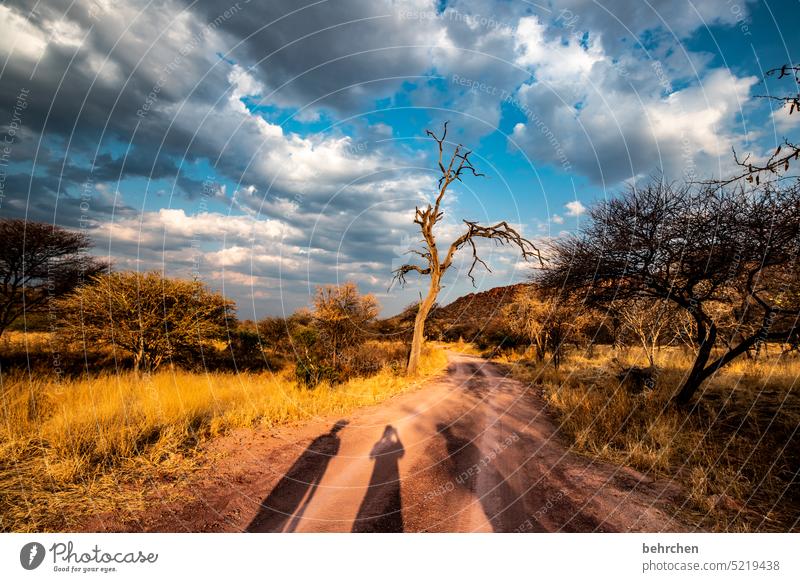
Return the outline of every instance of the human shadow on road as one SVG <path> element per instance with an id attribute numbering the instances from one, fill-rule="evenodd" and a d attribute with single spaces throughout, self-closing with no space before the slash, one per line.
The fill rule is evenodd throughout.
<path id="1" fill-rule="evenodd" d="M 402 507 L 398 461 L 404 454 L 404 447 L 394 426 L 387 425 L 380 440 L 373 447 L 370 453 L 370 458 L 374 459 L 375 463 L 368 488 L 360 507 L 352 529 L 355 533 L 378 532 L 403 532 Z"/>
<path id="2" fill-rule="evenodd" d="M 494 465 L 492 458 L 484 455 L 474 443 L 475 439 L 468 436 L 459 436 L 450 425 L 439 423 L 436 430 L 443 436 L 450 461 L 451 474 L 455 483 L 477 496 L 494 532 L 511 532 L 520 530 L 524 527 L 526 531 L 545 531 L 541 525 L 527 515 L 522 498 L 510 485 L 505 477 Z"/>
<path id="3" fill-rule="evenodd" d="M 340 438 L 338 434 L 349 422 L 341 419 L 333 425 L 329 432 L 315 438 L 273 489 L 261 505 L 261 509 L 245 530 L 249 532 L 291 532 L 295 530 L 305 510 L 315 493 L 331 459 L 337 455 L 340 447 Z"/>

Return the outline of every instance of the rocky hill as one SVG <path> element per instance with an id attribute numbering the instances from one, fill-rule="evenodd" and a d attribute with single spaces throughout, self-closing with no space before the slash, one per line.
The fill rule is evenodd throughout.
<path id="1" fill-rule="evenodd" d="M 513 285 L 493 288 L 483 292 L 471 293 L 457 299 L 445 307 L 435 309 L 431 316 L 431 320 L 451 327 L 476 329 L 496 327 L 505 306 L 512 302 L 516 296 L 527 288 L 528 284 L 521 283 Z"/>
<path id="2" fill-rule="evenodd" d="M 426 327 L 426 337 L 433 339 L 458 340 L 459 338 L 481 344 L 492 340 L 496 341 L 498 333 L 502 335 L 501 322 L 503 310 L 521 292 L 527 288 L 529 284 L 522 283 L 494 288 L 485 291 L 468 294 L 443 307 L 437 307 L 431 312 Z M 386 329 L 411 331 L 416 310 L 412 307 L 397 315 L 384 321 Z"/>

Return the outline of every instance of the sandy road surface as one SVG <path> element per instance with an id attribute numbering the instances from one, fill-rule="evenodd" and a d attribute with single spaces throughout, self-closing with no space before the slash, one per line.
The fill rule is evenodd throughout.
<path id="1" fill-rule="evenodd" d="M 242 430 L 213 445 L 225 454 L 188 483 L 177 485 L 185 490 L 186 501 L 163 503 L 153 494 L 146 512 L 123 521 L 106 517 L 87 526 L 94 530 L 307 532 L 486 531 L 676 531 L 684 528 L 672 518 L 672 501 L 680 494 L 676 484 L 652 481 L 633 470 L 594 462 L 567 450 L 556 426 L 533 389 L 505 377 L 499 367 L 477 357 L 452 354 L 448 372 L 417 391 L 340 419 L 311 423 L 299 429 L 286 429 L 272 436 Z"/>

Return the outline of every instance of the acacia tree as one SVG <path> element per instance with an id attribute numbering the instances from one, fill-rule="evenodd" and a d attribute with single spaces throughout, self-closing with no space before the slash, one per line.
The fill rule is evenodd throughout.
<path id="1" fill-rule="evenodd" d="M 88 279 L 105 268 L 105 264 L 85 253 L 91 246 L 90 239 L 84 234 L 67 230 L 58 226 L 15 219 L 2 219 L 0 223 L 0 292 L 0 334 L 21 315 L 39 312 L 47 306 L 50 300 L 61 297 L 76 287 L 84 278 Z"/>
<path id="2" fill-rule="evenodd" d="M 412 271 L 429 278 L 428 292 L 421 300 L 416 314 L 407 371 L 410 376 L 416 374 L 424 338 L 425 323 L 441 288 L 442 277 L 452 265 L 456 252 L 467 246 L 472 250 L 472 261 L 467 274 L 475 285 L 473 270 L 479 264 L 491 271 L 478 254 L 476 239 L 491 239 L 502 245 L 517 246 L 525 260 L 535 257 L 541 261 L 541 256 L 536 246 L 525 238 L 505 221 L 492 225 L 484 226 L 472 221 L 464 220 L 466 231 L 452 242 L 442 256 L 437 245 L 435 228 L 444 216 L 441 205 L 449 186 L 457 181 L 461 182 L 464 175 L 470 174 L 476 177 L 485 176 L 476 170 L 469 157 L 472 153 L 460 144 L 456 145 L 448 161 L 445 157 L 445 148 L 448 122 L 444 122 L 441 138 L 430 130 L 425 131 L 438 145 L 438 168 L 441 174 L 438 183 L 438 191 L 434 204 L 428 204 L 424 209 L 416 208 L 413 222 L 419 227 L 422 237 L 422 248 L 409 251 L 421 258 L 423 264 L 405 264 L 394 270 L 394 280 L 404 285 L 406 275 Z"/>
<path id="3" fill-rule="evenodd" d="M 165 360 L 187 360 L 202 353 L 203 347 L 213 340 L 225 340 L 227 325 L 234 315 L 234 304 L 220 294 L 211 292 L 200 281 L 164 278 L 160 273 L 114 272 L 93 277 L 91 284 L 84 285 L 58 303 L 61 312 L 62 328 L 61 332 L 67 339 L 89 345 L 119 349 L 132 355 L 136 372 L 152 372 Z"/>
<path id="4" fill-rule="evenodd" d="M 315 299 L 313 316 L 315 325 L 320 331 L 321 338 L 331 355 L 333 365 L 335 369 L 342 351 L 361 342 L 365 336 L 367 327 L 378 314 L 378 302 L 372 294 L 360 295 L 357 286 L 350 281 L 342 285 L 327 285 L 318 287 Z"/>
<path id="5" fill-rule="evenodd" d="M 553 242 L 551 259 L 538 282 L 548 288 L 578 295 L 589 304 L 604 306 L 618 300 L 645 298 L 667 300 L 690 315 L 694 321 L 696 359 L 675 398 L 679 404 L 687 403 L 705 380 L 725 365 L 766 339 L 773 339 L 776 332 L 789 335 L 794 331 L 800 310 L 791 287 L 779 281 L 797 273 L 800 247 L 800 184 L 784 189 L 761 188 L 748 193 L 740 189 L 731 191 L 710 186 L 695 190 L 688 186 L 679 187 L 657 180 L 640 189 L 631 188 L 618 197 L 591 208 L 589 224 L 581 233 Z M 712 353 L 720 338 L 718 317 L 712 307 L 720 303 L 736 304 L 740 324 L 736 333 L 714 358 Z"/>

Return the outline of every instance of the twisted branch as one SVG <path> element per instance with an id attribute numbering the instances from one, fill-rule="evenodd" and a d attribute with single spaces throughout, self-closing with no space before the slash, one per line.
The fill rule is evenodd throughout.
<path id="1" fill-rule="evenodd" d="M 544 265 L 540 250 L 529 240 L 525 238 L 505 221 L 489 226 L 483 226 L 471 221 L 463 220 L 468 230 L 452 243 L 442 266 L 443 271 L 450 267 L 456 252 L 464 246 L 469 245 L 472 251 L 472 262 L 468 274 L 474 286 L 475 282 L 473 271 L 478 264 L 483 265 L 490 273 L 492 269 L 478 256 L 475 238 L 482 238 L 491 239 L 501 246 L 509 245 L 518 247 L 524 260 L 528 261 L 534 258 L 538 260 L 539 264 Z"/>
<path id="2" fill-rule="evenodd" d="M 413 264 L 405 264 L 393 271 L 393 276 L 392 285 L 396 280 L 402 286 L 406 284 L 406 274 L 412 271 L 416 271 L 421 275 L 427 275 L 431 273 L 431 268 L 423 268 Z"/>
<path id="3" fill-rule="evenodd" d="M 769 77 L 774 76 L 779 80 L 785 77 L 792 77 L 796 85 L 800 84 L 800 65 L 790 65 L 784 64 L 783 66 L 766 71 L 765 76 Z M 767 96 L 758 95 L 757 97 L 765 98 L 775 100 L 781 102 L 785 105 L 789 105 L 790 108 L 789 113 L 790 115 L 796 111 L 800 111 L 800 92 L 796 95 L 780 96 L 765 95 Z"/>
<path id="4" fill-rule="evenodd" d="M 723 180 L 714 180 L 699 182 L 704 185 L 712 185 L 720 188 L 744 179 L 748 182 L 757 186 L 761 185 L 763 175 L 774 176 L 769 182 L 773 182 L 781 179 L 783 174 L 789 170 L 791 163 L 797 162 L 800 157 L 800 146 L 784 139 L 784 143 L 780 145 L 766 161 L 760 164 L 751 162 L 751 153 L 739 160 L 736 150 L 732 148 L 733 157 L 736 164 L 745 170 Z"/>

